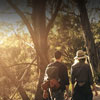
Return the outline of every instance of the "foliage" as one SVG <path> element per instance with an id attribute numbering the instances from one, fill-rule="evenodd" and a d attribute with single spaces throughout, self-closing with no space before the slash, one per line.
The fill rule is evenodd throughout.
<path id="1" fill-rule="evenodd" d="M 59 51 L 59 49 L 63 52 L 64 58 L 65 63 L 67 64 L 69 68 L 70 68 L 73 62 L 73 59 L 77 50 L 82 49 L 86 48 L 85 47 L 84 39 L 83 38 L 83 34 L 82 34 L 83 32 L 81 28 L 79 22 L 80 24 L 78 17 L 73 16 L 68 14 L 65 14 L 60 12 L 56 19 L 54 26 L 50 33 L 49 38 L 50 47 L 50 51 L 52 51 L 52 56 L 55 51 L 56 50 L 58 49 Z"/>
<path id="2" fill-rule="evenodd" d="M 19 27 L 14 31 L 12 33 L 12 30 L 15 30 L 13 26 L 13 24 L 5 23 L 3 22 L 2 24 L 0 21 L 0 30 L 1 28 L 0 37 L 0 59 L 2 63 L 4 67 L 6 67 L 10 70 L 9 74 L 10 73 L 15 76 L 16 79 L 20 80 L 20 79 L 27 67 L 31 62 L 37 54 L 32 40 L 30 34 L 29 36 L 29 32 L 26 32 L 26 29 L 24 23 L 19 21 L 15 24 Z M 66 64 L 69 69 L 70 72 L 70 68 L 73 62 L 73 59 L 77 50 L 81 49 L 85 49 L 86 47 L 83 37 L 83 33 L 81 25 L 79 16 L 73 11 L 72 10 L 71 5 L 69 6 L 65 4 L 66 5 L 63 4 L 58 14 L 54 23 L 50 28 L 51 28 L 49 33 L 48 34 L 49 54 L 49 58 L 52 62 L 54 56 L 54 52 L 57 50 L 61 50 L 63 53 L 63 60 Z M 22 85 L 27 93 L 30 99 L 31 100 L 33 99 L 37 88 L 37 84 L 39 79 L 39 71 L 40 67 L 37 65 L 37 61 L 36 60 L 29 70 L 28 71 L 22 83 Z M 13 94 L 13 93 L 16 89 L 16 87 L 12 84 L 10 79 L 4 75 L 4 71 L 3 73 L 1 66 L 0 69 L 0 89 L 1 93 L 0 94 L 0 99 L 2 99 L 7 96 L 8 100 Z M 100 52 L 100 33 L 99 35 L 100 29 L 100 23 L 99 20 L 97 24 L 96 22 L 91 23 L 93 33 L 94 33 L 95 42 L 97 46 L 98 54 L 99 56 Z M 47 14 L 46 18 L 47 24 L 52 16 L 50 16 L 54 13 L 55 5 L 54 0 L 48 0 L 47 5 Z M 20 94 L 17 91 L 13 99 L 16 100 L 21 100 Z M 30 15 L 28 15 L 26 16 L 30 23 L 32 23 L 32 20 Z M 32 2 L 29 2 L 29 6 L 33 6 L 30 3 Z M 8 27 L 3 27 L 3 26 L 7 26 Z M 40 36 L 42 36 L 40 32 Z M 46 45 L 42 45 L 43 47 Z M 4 66 L 5 64 L 8 66 Z M 11 34 L 6 34 L 9 33 Z M 32 0 L 28 0 L 30 1 Z"/>
<path id="3" fill-rule="evenodd" d="M 16 34 L 18 35 L 14 34 L 9 35 L 11 36 L 4 36 L 7 38 L 2 39 L 2 44 L 0 46 L 0 56 L 1 60 L 4 67 L 7 67 L 5 66 L 4 65 L 6 64 L 10 70 L 10 72 L 8 72 L 13 74 L 11 75 L 15 75 L 15 78 L 20 79 L 22 76 L 27 67 L 31 62 L 36 55 L 35 51 L 32 45 L 32 41 L 29 34 Z M 36 60 L 34 63 L 36 65 L 32 65 L 30 69 L 28 71 L 24 79 L 22 84 L 29 95 L 29 97 L 33 98 L 32 94 L 35 93 L 37 84 L 38 76 L 36 64 Z M 11 96 L 16 89 L 16 87 L 11 83 L 10 79 L 5 76 L 4 75 L 3 71 L 1 71 L 2 69 L 0 68 L 0 79 L 1 77 L 0 82 L 1 86 L 0 90 L 1 92 L 0 96 L 2 97 L 6 96 L 7 97 L 11 97 Z M 19 99 L 20 97 L 18 93 L 16 93 L 14 98 Z M 3 36 L 3 34 L 0 35 Z M 35 80 L 37 81 L 34 81 Z"/>

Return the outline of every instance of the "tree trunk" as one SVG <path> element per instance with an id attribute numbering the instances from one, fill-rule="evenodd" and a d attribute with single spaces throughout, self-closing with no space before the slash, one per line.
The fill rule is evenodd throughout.
<path id="1" fill-rule="evenodd" d="M 10 100 L 8 96 L 7 95 L 3 95 L 2 99 L 5 100 Z"/>
<path id="2" fill-rule="evenodd" d="M 39 58 L 38 63 L 39 63 L 38 65 L 40 66 L 38 66 L 40 69 L 40 73 L 39 80 L 36 93 L 35 96 L 35 100 L 43 100 L 42 92 L 41 87 L 41 83 L 43 82 L 44 72 L 46 67 L 49 62 L 48 57 L 48 47 L 47 36 L 48 36 L 46 32 L 46 13 L 45 15 L 46 11 L 46 0 L 34 0 L 32 3 L 32 10 L 33 8 L 32 14 L 32 18 L 35 35 L 35 39 L 34 42 L 36 51 Z"/>
<path id="3" fill-rule="evenodd" d="M 46 4 L 47 0 L 32 0 L 32 26 L 34 27 L 31 27 L 31 26 L 27 19 L 23 13 L 20 9 L 16 7 L 17 6 L 10 1 L 12 0 L 7 0 L 10 5 L 12 6 L 22 19 L 26 25 L 31 35 L 36 51 L 38 57 L 37 61 L 38 59 L 38 66 L 39 64 L 38 68 L 40 69 L 40 73 L 39 82 L 35 98 L 37 98 L 34 100 L 42 100 L 42 92 L 40 87 L 43 80 L 44 74 L 45 69 L 48 63 L 49 63 L 48 54 L 48 41 L 47 43 L 48 39 L 47 41 L 48 34 L 51 28 L 56 17 L 61 5 L 62 1 L 63 0 L 56 0 L 57 6 L 55 9 L 55 11 L 52 17 L 51 18 L 51 19 L 47 26 L 46 25 Z"/>
<path id="4" fill-rule="evenodd" d="M 19 92 L 22 98 L 22 100 L 30 100 L 25 91 L 23 87 L 21 85 L 18 89 Z"/>
<path id="5" fill-rule="evenodd" d="M 35 100 L 43 100 L 43 94 L 42 96 L 43 93 L 41 89 L 41 84 L 43 81 L 44 73 L 40 72 L 39 82 L 37 87 L 37 91 L 35 95 Z"/>
<path id="6" fill-rule="evenodd" d="M 80 12 L 80 17 L 83 29 L 84 33 L 84 37 L 86 44 L 87 49 L 89 57 L 90 57 L 90 62 L 95 71 L 97 71 L 98 65 L 98 59 L 96 50 L 94 41 L 93 34 L 91 31 L 90 25 L 87 12 L 86 5 L 85 7 L 86 0 L 77 0 L 78 8 Z"/>
<path id="7" fill-rule="evenodd" d="M 8 77 L 11 81 L 16 87 L 20 84 L 16 78 L 15 79 L 15 74 L 14 76 L 12 72 L 11 74 L 11 72 L 3 62 L 2 63 L 4 64 L 1 64 L 1 68 L 3 72 L 4 76 Z M 22 86 L 21 85 L 18 89 L 18 91 L 20 94 L 22 98 L 22 100 L 30 100 Z"/>

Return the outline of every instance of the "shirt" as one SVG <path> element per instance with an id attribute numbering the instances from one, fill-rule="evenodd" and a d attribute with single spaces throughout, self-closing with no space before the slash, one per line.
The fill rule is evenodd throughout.
<path id="1" fill-rule="evenodd" d="M 46 67 L 50 67 L 55 66 L 59 68 L 59 75 L 61 88 L 63 90 L 65 90 L 66 87 L 64 86 L 69 85 L 69 80 L 67 68 L 65 64 L 61 62 L 56 62 L 58 61 L 51 63 Z M 47 80 L 46 73 L 45 74 L 44 80 Z"/>
<path id="2" fill-rule="evenodd" d="M 84 82 L 88 82 L 91 86 L 93 84 L 93 80 L 92 73 L 90 67 L 90 65 L 89 64 L 81 63 L 83 62 L 79 63 L 81 62 L 78 63 L 74 65 L 72 65 L 71 70 L 71 80 L 72 84 L 74 84 L 76 80 L 78 83 Z"/>

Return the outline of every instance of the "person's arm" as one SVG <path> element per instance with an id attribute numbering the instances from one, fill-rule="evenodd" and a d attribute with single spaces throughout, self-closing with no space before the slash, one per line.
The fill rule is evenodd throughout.
<path id="1" fill-rule="evenodd" d="M 74 91 L 74 84 L 72 84 L 72 88 L 71 93 L 72 91 L 71 95 L 73 95 Z"/>
<path id="2" fill-rule="evenodd" d="M 72 66 L 71 69 L 71 80 L 72 86 L 71 95 L 73 95 L 74 91 L 75 78 Z"/>
<path id="3" fill-rule="evenodd" d="M 69 85 L 66 85 L 66 91 L 65 96 L 65 100 L 68 100 L 69 96 Z"/>
<path id="4" fill-rule="evenodd" d="M 69 85 L 69 80 L 68 71 L 66 66 L 63 66 L 61 70 L 60 68 L 60 74 L 61 72 L 60 77 L 61 75 L 61 81 L 62 85 Z"/>
<path id="5" fill-rule="evenodd" d="M 50 83 L 48 79 L 48 77 L 45 69 L 45 72 L 43 82 L 41 85 L 41 87 L 43 91 L 43 99 L 46 100 L 47 100 L 49 96 L 48 92 L 49 84 Z"/>
<path id="6" fill-rule="evenodd" d="M 91 70 L 89 65 L 89 80 L 90 84 L 93 88 L 94 93 L 95 91 L 95 96 L 99 95 L 98 94 L 97 89 L 96 91 L 96 87 L 93 81 L 92 71 Z"/>
<path id="7" fill-rule="evenodd" d="M 65 97 L 68 98 L 69 96 L 69 79 L 67 67 L 65 66 L 63 70 L 63 82 L 66 86 L 66 92 Z"/>
<path id="8" fill-rule="evenodd" d="M 92 84 L 93 90 L 95 92 L 95 96 L 98 96 L 98 94 L 95 84 Z"/>
<path id="9" fill-rule="evenodd" d="M 43 98 L 46 99 L 49 97 L 48 91 L 47 90 L 43 90 Z"/>
<path id="10" fill-rule="evenodd" d="M 69 85 L 66 85 L 66 91 L 68 94 L 69 90 Z"/>

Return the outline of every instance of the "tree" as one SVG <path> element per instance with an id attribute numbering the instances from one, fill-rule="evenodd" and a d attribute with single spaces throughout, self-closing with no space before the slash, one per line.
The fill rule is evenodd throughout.
<path id="1" fill-rule="evenodd" d="M 1 80 L 0 82 L 1 86 L 0 91 L 3 91 L 0 93 L 0 97 L 2 98 L 5 97 L 12 99 L 12 100 L 15 99 L 21 98 L 22 95 L 23 100 L 27 99 L 28 98 L 24 97 L 23 92 L 20 95 L 20 91 L 24 91 L 27 96 L 31 99 L 35 93 L 37 81 L 38 79 L 38 73 L 36 72 L 37 68 L 36 60 L 35 55 L 36 57 L 36 54 L 33 48 L 32 48 L 28 45 L 25 43 L 29 43 L 31 44 L 32 42 L 29 34 L 25 33 L 21 30 L 24 30 L 21 28 L 20 30 L 19 27 L 17 32 L 16 30 L 16 34 L 13 34 L 9 36 L 1 34 L 0 35 L 2 35 L 2 37 L 6 37 L 2 39 L 3 41 L 1 45 L 0 46 L 0 56 L 2 59 L 0 61 L 2 64 L 0 68 L 0 75 Z M 10 29 L 8 26 L 9 31 L 11 30 L 12 32 L 12 26 Z M 18 34 L 22 31 L 24 33 L 22 34 Z M 35 61 L 34 63 L 33 60 L 35 57 Z M 28 70 L 27 73 L 26 72 L 26 68 Z M 30 62 L 33 62 L 32 65 Z M 20 36 L 21 38 L 21 39 L 19 38 Z M 18 36 L 15 35 L 17 34 Z M 26 73 L 26 75 L 24 74 L 25 73 Z M 22 82 L 19 81 L 21 80 Z M 29 66 L 31 67 L 27 67 Z M 9 74 L 10 72 L 10 76 Z M 13 77 L 13 81 L 12 79 Z M 20 86 L 21 83 L 21 87 Z M 24 84 L 24 88 L 23 87 Z M 22 88 L 23 88 L 22 90 L 21 89 Z M 4 25 L 5 27 L 5 24 Z M 6 71 L 8 72 L 5 72 Z M 20 90 L 19 89 L 20 87 Z"/>
<path id="2" fill-rule="evenodd" d="M 93 34 L 90 27 L 90 23 L 88 17 L 86 6 L 85 6 L 87 2 L 87 0 L 72 0 L 75 1 L 79 10 L 80 14 L 81 23 L 83 28 L 84 33 L 84 37 L 87 49 L 88 54 L 90 58 L 90 62 L 95 71 L 97 72 L 97 68 L 99 67 L 97 54 L 94 41 Z"/>
<path id="3" fill-rule="evenodd" d="M 22 19 L 26 26 L 29 31 L 30 34 L 35 47 L 36 52 L 37 56 L 37 61 L 38 67 L 40 74 L 39 72 L 40 77 L 39 79 L 38 86 L 35 98 L 35 100 L 42 100 L 42 97 L 41 84 L 43 80 L 44 72 L 46 67 L 49 62 L 48 52 L 49 48 L 48 43 L 48 39 L 49 33 L 53 25 L 55 19 L 61 6 L 62 2 L 62 0 L 29 0 L 29 6 L 33 7 L 32 8 L 32 12 L 31 17 L 32 22 L 30 23 L 28 19 L 24 14 L 11 0 L 7 0 L 8 2 L 11 6 Z M 96 66 L 98 66 L 97 58 L 96 53 L 95 46 L 94 42 L 93 35 L 90 29 L 90 24 L 88 18 L 87 11 L 85 5 L 85 0 L 84 0 L 81 2 L 78 0 L 74 0 L 78 5 L 78 10 L 79 8 L 81 21 L 83 27 L 85 40 L 87 48 L 88 53 L 90 57 L 90 61 L 92 65 L 96 70 Z M 64 41 L 62 37 L 64 37 L 65 34 L 69 35 L 71 35 L 66 33 L 69 32 L 65 30 L 65 32 L 59 28 L 58 31 L 62 31 L 63 33 L 64 34 L 59 34 L 62 32 L 58 32 L 59 36 L 58 37 L 62 36 L 61 37 L 61 41 L 65 44 L 64 45 L 69 45 L 66 43 L 64 43 Z M 70 27 L 71 28 L 67 27 L 69 31 L 72 28 L 76 28 L 75 32 L 81 32 L 76 29 L 79 27 L 73 27 L 74 24 L 70 24 L 75 22 L 71 20 L 69 23 L 67 23 Z M 47 18 L 46 14 L 47 8 L 47 7 L 51 7 L 52 10 L 51 11 L 48 15 L 50 16 Z M 69 18 L 74 19 L 74 17 L 69 16 L 68 15 L 66 20 L 69 20 Z M 63 29 L 65 27 L 66 23 L 62 23 L 64 27 L 61 28 Z M 73 38 L 75 35 L 74 36 L 73 34 L 72 41 L 77 41 L 74 39 Z M 75 19 L 78 23 L 79 21 L 76 17 Z M 70 15 L 71 14 L 74 14 L 70 12 L 69 14 L 66 10 L 66 12 Z M 65 18 L 65 16 L 63 19 L 64 22 Z M 80 39 L 80 37 L 76 37 L 79 39 Z M 64 14 L 66 13 L 64 12 L 63 12 Z M 82 43 L 84 42 L 82 41 L 81 41 Z M 71 43 L 69 42 L 68 42 L 69 44 Z M 64 48 L 67 49 L 67 47 Z M 80 27 L 80 22 L 79 25 Z M 75 16 L 77 16 L 76 14 Z M 63 47 L 65 46 L 61 46 Z M 71 56 L 73 56 L 72 54 Z M 96 61 L 97 63 L 95 63 Z M 50 8 L 49 9 L 50 11 Z M 73 46 L 72 47 L 73 49 Z"/>
<path id="4" fill-rule="evenodd" d="M 61 10 L 60 11 L 57 17 L 56 18 L 54 25 L 54 26 L 50 32 L 49 37 L 50 51 L 51 55 L 50 53 L 51 57 L 55 51 L 56 49 L 57 51 L 57 49 L 62 51 L 64 56 L 63 59 L 63 60 L 67 65 L 67 66 L 69 69 L 70 71 L 70 68 L 73 62 L 73 59 L 75 55 L 77 50 L 82 49 L 86 48 L 85 47 L 84 39 L 83 38 L 83 34 L 82 34 L 83 32 L 81 27 L 80 26 L 81 23 L 80 22 L 79 17 L 75 16 L 73 12 L 72 14 L 72 10 L 69 8 L 64 7 L 64 11 L 63 9 Z M 67 14 L 66 12 L 67 9 Z"/>
<path id="5" fill-rule="evenodd" d="M 38 68 L 40 69 L 40 76 L 37 90 L 36 95 L 36 96 L 35 100 L 41 100 L 42 98 L 41 84 L 43 80 L 44 74 L 45 69 L 48 63 L 49 63 L 48 52 L 48 34 L 51 28 L 56 17 L 58 12 L 61 5 L 62 0 L 52 0 L 50 1 L 55 3 L 53 4 L 56 4 L 54 12 L 51 16 L 51 18 L 47 26 L 45 25 L 47 24 L 46 21 L 46 6 L 47 0 L 32 0 L 32 26 L 33 26 L 32 28 L 28 20 L 22 11 L 15 6 L 12 2 L 11 0 L 7 0 L 10 5 L 14 8 L 17 13 L 22 19 L 26 25 L 31 35 L 36 51 L 37 55 Z"/>

